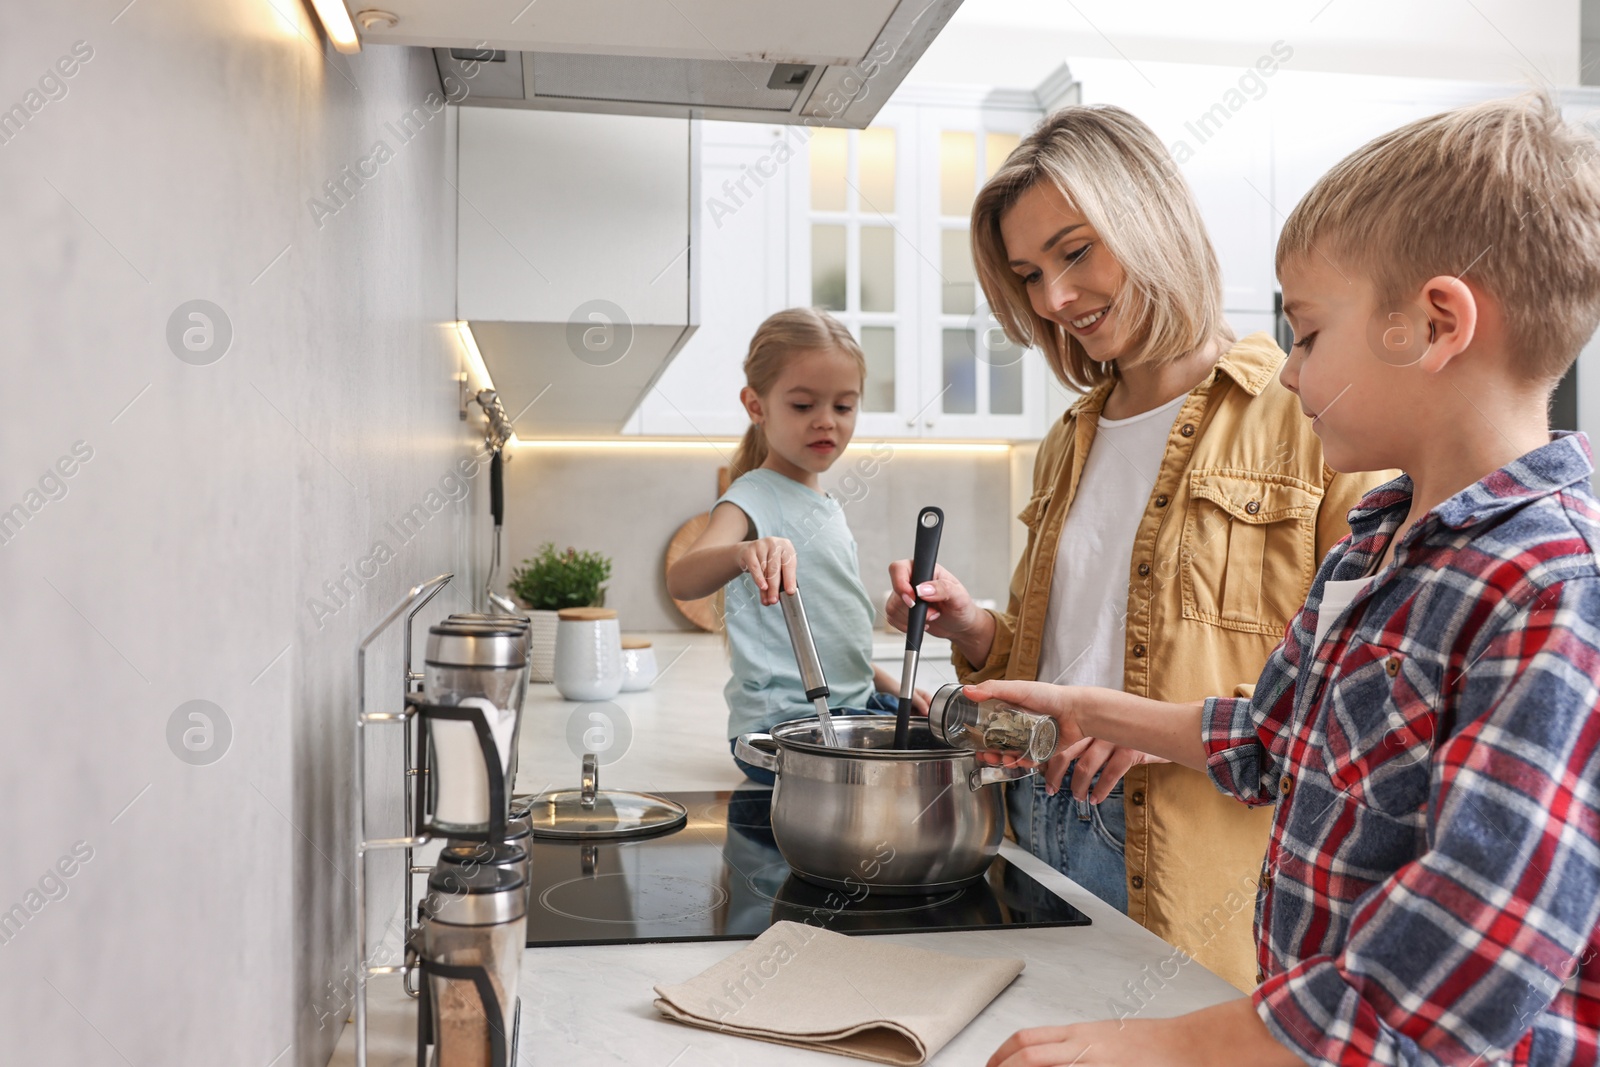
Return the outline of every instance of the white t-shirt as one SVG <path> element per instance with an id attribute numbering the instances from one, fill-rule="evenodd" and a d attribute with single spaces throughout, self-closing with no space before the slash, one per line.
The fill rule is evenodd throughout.
<path id="1" fill-rule="evenodd" d="M 1080 480 L 1062 528 L 1045 621 L 1037 679 L 1043 682 L 1122 689 L 1132 544 L 1158 475 L 1175 414 L 1189 394 L 1183 394 L 1163 406 L 1125 419 L 1100 419 Z"/>
<path id="2" fill-rule="evenodd" d="M 1314 656 L 1334 623 L 1372 578 L 1371 574 L 1359 578 L 1337 581 L 1329 580 L 1324 583 L 1314 640 L 1311 650 Z"/>

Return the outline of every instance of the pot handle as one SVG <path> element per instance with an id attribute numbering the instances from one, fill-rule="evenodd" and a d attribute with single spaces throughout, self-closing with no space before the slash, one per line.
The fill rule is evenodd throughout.
<path id="1" fill-rule="evenodd" d="M 781 765 L 781 753 L 769 733 L 748 733 L 739 736 L 735 743 L 735 755 L 744 762 L 770 772 L 778 773 Z"/>
<path id="2" fill-rule="evenodd" d="M 976 792 L 986 786 L 1023 779 L 1035 773 L 1038 767 L 1016 764 L 1011 766 L 989 765 L 985 764 L 976 767 L 968 773 L 968 784 L 970 791 Z"/>

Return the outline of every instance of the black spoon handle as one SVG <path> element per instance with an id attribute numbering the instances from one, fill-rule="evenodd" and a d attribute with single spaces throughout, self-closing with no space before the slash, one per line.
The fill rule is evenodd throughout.
<path id="1" fill-rule="evenodd" d="M 908 748 L 910 722 L 917 666 L 929 605 L 915 594 L 916 587 L 933 578 L 944 520 L 943 512 L 939 507 L 927 506 L 919 512 L 911 574 L 911 581 L 915 601 L 909 612 L 906 633 L 906 646 L 893 745 L 898 749 Z"/>

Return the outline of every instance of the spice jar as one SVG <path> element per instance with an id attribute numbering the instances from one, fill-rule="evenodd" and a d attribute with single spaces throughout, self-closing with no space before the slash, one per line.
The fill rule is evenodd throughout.
<path id="1" fill-rule="evenodd" d="M 422 905 L 426 918 L 421 931 L 421 967 L 427 979 L 424 992 L 434 1048 L 434 1067 L 509 1067 L 512 1062 L 521 957 L 526 935 L 526 882 L 520 874 L 495 866 L 469 867 L 447 864 L 435 868 L 428 880 L 429 892 Z"/>
<path id="2" fill-rule="evenodd" d="M 974 751 L 989 751 L 1016 755 L 1041 763 L 1049 759 L 1057 747 L 1059 732 L 1055 719 L 1014 708 L 996 699 L 976 702 L 965 696 L 961 684 L 951 684 L 940 687 L 929 704 L 929 724 L 934 738 L 949 746 Z"/>

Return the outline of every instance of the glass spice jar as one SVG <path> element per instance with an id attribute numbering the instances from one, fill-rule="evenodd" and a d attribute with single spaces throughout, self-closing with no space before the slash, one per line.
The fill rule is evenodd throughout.
<path id="1" fill-rule="evenodd" d="M 1040 763 L 1047 761 L 1057 748 L 1059 733 L 1055 719 L 1014 708 L 996 699 L 976 702 L 964 695 L 964 686 L 951 684 L 940 688 L 932 698 L 929 708 L 929 724 L 934 737 L 950 747 L 1015 755 Z"/>

